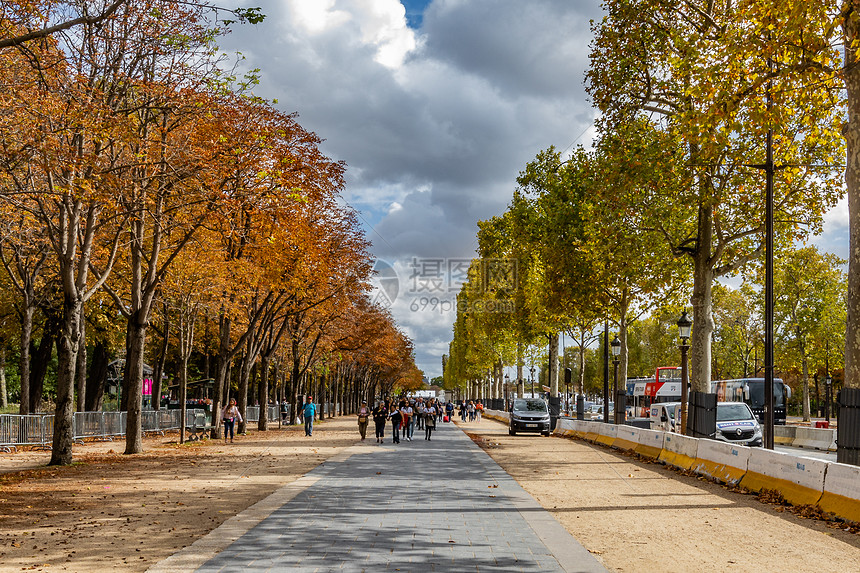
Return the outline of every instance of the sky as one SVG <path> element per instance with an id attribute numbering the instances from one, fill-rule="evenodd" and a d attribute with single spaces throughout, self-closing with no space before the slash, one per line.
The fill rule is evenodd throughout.
<path id="1" fill-rule="evenodd" d="M 260 6 L 266 17 L 262 24 L 238 26 L 219 43 L 225 53 L 242 53 L 244 68 L 260 68 L 260 83 L 255 92 L 261 97 L 278 100 L 278 109 L 299 114 L 298 123 L 323 139 L 322 151 L 347 165 L 347 185 L 342 199 L 357 210 L 371 242 L 377 270 L 375 297 L 389 307 L 400 328 L 414 341 L 417 365 L 430 377 L 441 375 L 441 359 L 451 339 L 456 294 L 469 260 L 475 256 L 477 222 L 504 213 L 515 189 L 517 175 L 540 150 L 553 146 L 562 151 L 590 143 L 596 114 L 584 90 L 584 73 L 588 66 L 590 20 L 602 17 L 598 0 L 253 0 L 233 5 Z M 845 201 L 828 214 L 824 234 L 812 241 L 822 249 L 847 256 L 847 206 Z"/>

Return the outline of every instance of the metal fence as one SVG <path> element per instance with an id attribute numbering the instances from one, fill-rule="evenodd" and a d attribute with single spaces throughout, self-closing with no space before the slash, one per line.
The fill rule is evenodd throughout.
<path id="1" fill-rule="evenodd" d="M 0 418 L 0 451 L 10 452 L 18 446 L 50 447 L 53 439 L 54 416 L 46 414 L 21 415 L 3 414 Z M 95 440 L 109 440 L 126 435 L 127 412 L 75 412 L 73 418 L 73 439 L 80 443 L 86 439 Z M 181 410 L 142 411 L 142 429 L 143 433 L 163 432 L 167 430 L 176 430 L 180 428 Z M 198 409 L 188 409 L 186 415 L 186 427 L 196 429 L 206 427 L 206 411 Z"/>
<path id="2" fill-rule="evenodd" d="M 246 406 L 246 422 L 258 422 L 260 415 L 260 406 Z M 268 405 L 267 418 L 270 423 L 278 422 L 280 425 L 281 415 L 279 411 L 279 407 L 276 405 Z"/>

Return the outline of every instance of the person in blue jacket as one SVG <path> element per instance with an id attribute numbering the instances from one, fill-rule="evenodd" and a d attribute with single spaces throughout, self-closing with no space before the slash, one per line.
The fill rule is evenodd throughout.
<path id="1" fill-rule="evenodd" d="M 308 395 L 306 401 L 306 403 L 303 408 L 303 417 L 305 428 L 305 432 L 306 436 L 312 436 L 313 428 L 313 424 L 316 412 L 316 405 L 312 401 L 312 396 Z"/>

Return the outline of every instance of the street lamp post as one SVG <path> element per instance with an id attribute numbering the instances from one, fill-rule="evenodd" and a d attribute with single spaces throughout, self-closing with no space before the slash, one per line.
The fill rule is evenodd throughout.
<path id="1" fill-rule="evenodd" d="M 615 408 L 614 421 L 616 424 L 620 424 L 625 416 L 623 415 L 624 411 L 624 405 L 621 401 L 622 394 L 619 388 L 618 373 L 619 356 L 621 349 L 621 342 L 616 334 L 611 343 L 611 350 L 613 357 L 613 363 L 614 371 L 613 380 L 615 395 Z M 626 391 L 624 395 L 626 396 Z"/>
<path id="2" fill-rule="evenodd" d="M 679 336 L 681 340 L 680 348 L 681 352 L 681 407 L 680 434 L 687 434 L 688 394 L 687 350 L 690 348 L 688 344 L 691 332 L 692 321 L 688 316 L 685 310 L 677 323 L 679 330 Z"/>
<path id="3" fill-rule="evenodd" d="M 571 399 L 570 388 L 572 377 L 572 372 L 570 368 L 565 368 L 565 372 L 566 402 L 565 410 L 567 415 L 570 416 L 570 411 Z"/>
<path id="4" fill-rule="evenodd" d="M 531 382 L 531 398 L 534 398 L 534 394 L 535 374 L 535 369 L 533 366 L 530 368 Z"/>
<path id="5" fill-rule="evenodd" d="M 505 407 L 505 411 L 509 410 L 508 409 L 508 404 L 509 388 L 510 376 L 506 372 L 504 379 L 504 393 Z"/>
<path id="6" fill-rule="evenodd" d="M 831 408 L 832 392 L 832 377 L 828 374 L 825 378 L 825 398 L 826 402 L 825 407 L 825 414 L 826 420 L 829 425 L 830 419 Z"/>

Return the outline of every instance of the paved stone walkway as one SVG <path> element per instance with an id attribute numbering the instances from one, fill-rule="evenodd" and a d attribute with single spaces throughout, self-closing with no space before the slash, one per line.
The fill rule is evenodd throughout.
<path id="1" fill-rule="evenodd" d="M 601 565 L 544 509 L 454 424 L 443 424 L 428 443 L 417 430 L 414 441 L 391 444 L 389 431 L 383 446 L 370 439 L 329 460 L 302 478 L 222 525 L 203 539 L 150 570 L 159 572 L 197 569 L 201 573 L 245 571 L 457 571 L 536 572 L 606 571 Z"/>

